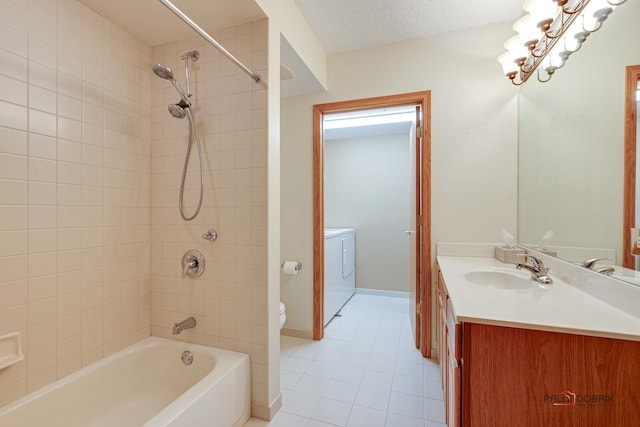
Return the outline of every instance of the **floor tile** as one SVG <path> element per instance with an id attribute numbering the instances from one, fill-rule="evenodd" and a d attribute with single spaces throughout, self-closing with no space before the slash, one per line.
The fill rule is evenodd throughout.
<path id="1" fill-rule="evenodd" d="M 421 418 L 416 418 L 394 413 L 388 413 L 387 419 L 385 427 L 424 427 L 425 421 Z"/>
<path id="2" fill-rule="evenodd" d="M 321 350 L 315 358 L 316 361 L 331 362 L 336 363 L 341 361 L 345 353 L 343 350 L 342 350 L 328 348 Z"/>
<path id="3" fill-rule="evenodd" d="M 444 405 L 442 400 L 438 400 L 426 398 L 425 401 L 425 419 L 442 423 L 446 422 L 445 421 L 445 416 Z"/>
<path id="4" fill-rule="evenodd" d="M 386 418 L 386 412 L 384 411 L 362 406 L 354 405 L 346 425 L 346 427 L 384 427 Z"/>
<path id="5" fill-rule="evenodd" d="M 298 427 L 303 426 L 307 423 L 308 419 L 303 417 L 281 411 L 276 414 L 272 421 L 268 423 L 268 427 Z"/>
<path id="6" fill-rule="evenodd" d="M 418 364 L 402 362 L 397 362 L 395 365 L 395 374 L 400 375 L 418 378 L 422 380 L 424 376 L 424 367 L 422 364 Z"/>
<path id="7" fill-rule="evenodd" d="M 359 367 L 345 366 L 339 365 L 334 374 L 333 379 L 352 383 L 356 384 L 360 384 L 362 380 L 365 370 L 364 368 Z"/>
<path id="8" fill-rule="evenodd" d="M 328 362 L 324 361 L 314 360 L 307 370 L 305 374 L 310 375 L 319 376 L 327 378 L 333 378 L 336 371 L 339 366 L 339 362 Z"/>
<path id="9" fill-rule="evenodd" d="M 311 417 L 312 419 L 329 423 L 334 425 L 345 426 L 347 422 L 352 406 L 351 404 L 330 399 L 321 398 Z"/>
<path id="10" fill-rule="evenodd" d="M 283 391 L 283 402 L 281 410 L 288 413 L 298 415 L 309 419 L 320 399 L 319 396 L 312 395 L 295 391 Z"/>
<path id="11" fill-rule="evenodd" d="M 444 399 L 443 395 L 443 391 L 441 385 L 441 381 L 433 381 L 424 379 L 424 396 L 433 399 L 440 400 Z"/>
<path id="12" fill-rule="evenodd" d="M 318 396 L 322 396 L 326 388 L 329 384 L 331 380 L 327 378 L 319 377 L 308 375 L 304 375 L 298 382 L 295 387 L 294 390 L 298 392 L 310 394 Z"/>
<path id="13" fill-rule="evenodd" d="M 434 362 L 424 363 L 423 366 L 424 378 L 429 380 L 436 381 L 440 381 L 441 379 L 440 373 L 440 369 L 437 363 L 436 364 L 432 363 Z"/>
<path id="14" fill-rule="evenodd" d="M 395 375 L 393 378 L 392 391 L 423 397 L 425 396 L 426 381 L 420 379 L 422 378 L 399 375 Z M 435 384 L 439 387 L 438 383 L 432 382 Z"/>
<path id="15" fill-rule="evenodd" d="M 324 391 L 323 396 L 324 397 L 345 402 L 352 403 L 354 402 L 358 389 L 358 385 L 353 383 L 335 380 L 331 380 L 331 381 Z"/>
<path id="16" fill-rule="evenodd" d="M 337 426 L 335 424 L 331 424 L 316 420 L 312 420 L 314 419 L 310 420 L 305 425 L 305 427 L 333 427 Z"/>
<path id="17" fill-rule="evenodd" d="M 366 371 L 356 397 L 355 403 L 361 405 L 383 410 L 387 410 L 389 398 L 391 392 L 392 376 L 389 374 L 370 371 Z"/>
<path id="18" fill-rule="evenodd" d="M 307 346 L 303 346 L 296 349 L 292 356 L 305 359 L 315 359 L 318 354 L 323 350 L 324 346 L 315 344 L 312 344 Z"/>
<path id="19" fill-rule="evenodd" d="M 291 371 L 281 370 L 280 375 L 280 385 L 282 389 L 287 389 L 292 390 L 303 375 L 302 373 L 296 372 Z"/>
<path id="20" fill-rule="evenodd" d="M 394 392 L 391 392 L 389 404 L 389 412 L 397 413 L 417 418 L 423 418 L 425 413 L 424 410 L 425 403 L 423 398 L 416 396 Z"/>
<path id="21" fill-rule="evenodd" d="M 287 360 L 281 365 L 281 369 L 296 372 L 304 373 L 309 368 L 313 361 L 314 360 L 308 359 L 300 358 L 292 356 L 292 357 L 287 358 Z"/>

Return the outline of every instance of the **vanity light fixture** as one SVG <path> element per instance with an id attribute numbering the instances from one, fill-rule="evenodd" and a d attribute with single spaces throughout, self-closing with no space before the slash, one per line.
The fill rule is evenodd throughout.
<path id="1" fill-rule="evenodd" d="M 622 5 L 627 0 L 526 0 L 523 7 L 526 14 L 515 22 L 513 28 L 518 34 L 504 42 L 504 46 L 508 51 L 497 57 L 505 74 L 514 85 L 522 85 L 535 71 L 539 82 L 546 82 L 552 77 L 556 70 L 562 67 L 571 54 L 579 50 L 590 34 L 601 28 L 604 22 L 617 6 Z"/>

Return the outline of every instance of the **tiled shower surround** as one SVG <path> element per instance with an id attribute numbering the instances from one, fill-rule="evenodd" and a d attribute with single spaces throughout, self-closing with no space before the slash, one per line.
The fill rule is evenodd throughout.
<path id="1" fill-rule="evenodd" d="M 200 37 L 153 47 L 152 61 L 169 66 L 180 84 L 184 86 L 184 63 L 180 58 L 186 51 L 197 50 L 201 57 L 190 65 L 190 87 L 203 150 L 204 180 L 204 202 L 200 214 L 191 222 L 182 221 L 178 209 L 178 196 L 188 137 L 188 119 L 175 119 L 167 110 L 167 106 L 180 100 L 178 93 L 169 82 L 154 75 L 152 82 L 152 105 L 151 314 L 151 331 L 154 336 L 171 337 L 171 324 L 192 315 L 197 319 L 198 325 L 174 338 L 251 354 L 253 402 L 267 406 L 267 220 L 267 90 L 256 83 Z M 210 33 L 241 61 L 261 75 L 265 75 L 267 64 L 267 21 L 263 20 Z M 197 146 L 193 143 L 185 188 L 185 215 L 191 216 L 197 206 L 200 185 Z M 180 260 L 188 249 L 198 249 L 205 257 L 205 271 L 200 278 L 182 278 Z M 218 232 L 218 239 L 214 242 L 203 239 L 202 234 L 212 228 Z"/>
<path id="2" fill-rule="evenodd" d="M 0 372 L 0 406 L 150 335 L 170 336 L 171 324 L 193 314 L 199 325 L 175 338 L 251 353 L 254 404 L 267 405 L 266 160 L 267 133 L 266 89 L 254 83 L 198 38 L 152 48 L 73 0 L 0 0 L 0 267 L 0 334 L 20 330 L 25 360 Z M 189 224 L 178 217 L 178 190 L 186 146 L 187 120 L 173 119 L 165 108 L 179 99 L 172 85 L 152 74 L 151 65 L 159 61 L 173 68 L 179 82 L 184 82 L 181 53 L 198 48 L 201 58 L 193 65 L 191 89 L 203 145 L 205 192 L 202 213 Z M 250 67 L 262 72 L 267 62 L 266 20 L 216 32 L 212 35 Z M 205 254 L 206 270 L 198 280 L 180 278 L 180 260 L 184 251 L 194 248 Z M 191 214 L 197 196 L 198 164 L 194 145 L 187 184 L 185 209 Z M 208 242 L 200 236 L 211 227 L 220 233 L 217 242 Z"/>

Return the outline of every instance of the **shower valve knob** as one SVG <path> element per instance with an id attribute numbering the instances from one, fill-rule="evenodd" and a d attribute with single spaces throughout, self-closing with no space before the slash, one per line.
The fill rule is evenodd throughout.
<path id="1" fill-rule="evenodd" d="M 206 240 L 208 240 L 212 242 L 216 241 L 218 237 L 218 235 L 217 231 L 213 229 L 209 229 L 208 231 L 202 234 L 202 238 Z"/>
<path id="2" fill-rule="evenodd" d="M 204 271 L 205 267 L 205 262 L 204 257 L 201 252 L 194 249 L 191 249 L 184 253 L 181 261 L 182 271 L 182 278 L 190 277 L 195 278 L 200 277 Z"/>

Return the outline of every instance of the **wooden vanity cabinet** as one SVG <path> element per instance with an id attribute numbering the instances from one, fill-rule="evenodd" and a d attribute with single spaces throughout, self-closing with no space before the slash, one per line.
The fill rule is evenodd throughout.
<path id="1" fill-rule="evenodd" d="M 634 427 L 640 426 L 640 342 L 616 339 L 465 322 L 455 323 L 454 305 L 448 297 L 446 285 L 439 271 L 437 291 L 437 340 L 443 383 L 447 426 L 452 427 L 511 427 L 515 425 L 522 427 L 552 426 L 557 427 L 599 426 Z"/>

